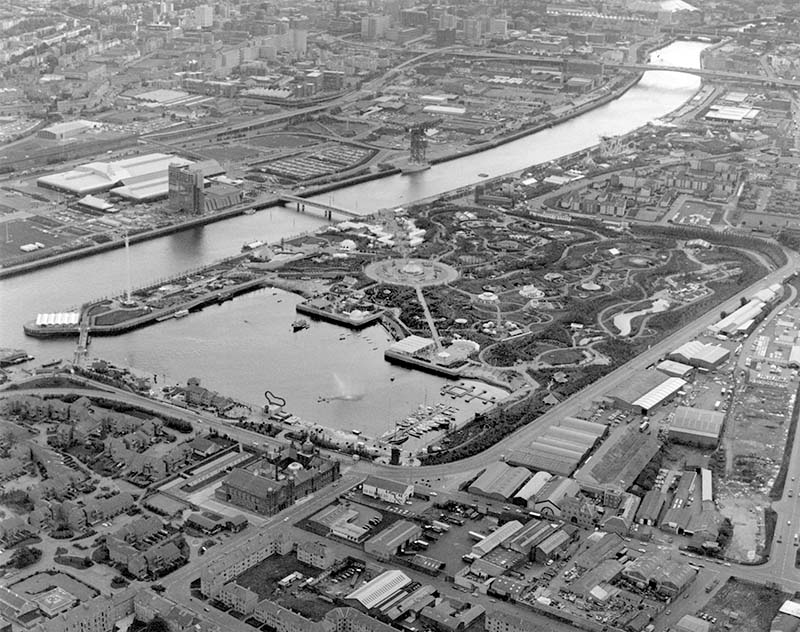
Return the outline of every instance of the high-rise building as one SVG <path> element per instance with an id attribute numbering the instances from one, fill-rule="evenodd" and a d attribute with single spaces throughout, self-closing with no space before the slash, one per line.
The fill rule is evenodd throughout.
<path id="1" fill-rule="evenodd" d="M 168 171 L 169 193 L 168 202 L 170 210 L 181 211 L 200 214 L 204 209 L 204 178 L 202 169 L 175 165 L 169 165 Z"/>
<path id="2" fill-rule="evenodd" d="M 371 41 L 383 38 L 389 25 L 389 17 L 384 15 L 372 14 L 362 17 L 361 24 L 361 33 L 362 39 Z"/>
<path id="3" fill-rule="evenodd" d="M 490 31 L 492 35 L 497 35 L 503 38 L 507 37 L 507 32 L 508 24 L 507 20 L 503 19 L 495 19 L 497 18 L 491 20 L 490 25 Z"/>
<path id="4" fill-rule="evenodd" d="M 195 8 L 194 13 L 195 23 L 198 28 L 207 28 L 213 26 L 213 7 L 208 5 L 200 5 Z"/>
<path id="5" fill-rule="evenodd" d="M 481 23 L 478 19 L 472 18 L 468 18 L 464 20 L 464 38 L 467 43 L 476 44 L 480 43 L 482 35 Z"/>

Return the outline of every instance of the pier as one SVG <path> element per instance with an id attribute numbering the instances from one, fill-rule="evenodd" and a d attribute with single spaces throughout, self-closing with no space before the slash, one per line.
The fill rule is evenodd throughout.
<path id="1" fill-rule="evenodd" d="M 484 396 L 482 392 L 476 392 L 476 388 L 469 389 L 459 384 L 446 384 L 441 390 L 442 394 L 449 395 L 454 398 L 463 398 L 465 402 L 469 402 L 476 400 L 486 403 L 494 404 L 496 401 L 492 396 Z"/>
<path id="2" fill-rule="evenodd" d="M 347 315 L 325 310 L 314 306 L 307 302 L 297 303 L 295 308 L 296 312 L 321 320 L 352 329 L 362 329 L 379 321 L 383 317 L 384 309 L 368 315 L 363 318 L 355 319 Z"/>

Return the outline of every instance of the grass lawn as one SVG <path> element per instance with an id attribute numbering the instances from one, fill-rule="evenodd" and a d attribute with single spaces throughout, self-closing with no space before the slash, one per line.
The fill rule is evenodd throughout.
<path id="1" fill-rule="evenodd" d="M 584 358 L 584 354 L 581 350 L 571 349 L 558 349 L 544 353 L 540 359 L 553 365 L 557 365 L 574 364 L 579 362 Z"/>
<path id="2" fill-rule="evenodd" d="M 94 319 L 94 324 L 100 326 L 106 326 L 119 324 L 139 317 L 146 314 L 150 311 L 144 308 L 140 308 L 136 309 L 118 309 L 101 314 Z"/>
<path id="3" fill-rule="evenodd" d="M 298 571 L 306 577 L 319 575 L 319 570 L 298 561 L 294 554 L 283 555 L 273 555 L 246 571 L 236 579 L 237 583 L 256 592 L 262 599 L 273 595 L 278 589 L 277 582 L 293 572 Z"/>

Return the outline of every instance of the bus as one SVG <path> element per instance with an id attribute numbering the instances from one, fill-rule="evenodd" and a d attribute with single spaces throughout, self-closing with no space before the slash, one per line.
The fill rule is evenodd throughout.
<path id="1" fill-rule="evenodd" d="M 639 432 L 645 433 L 643 432 L 645 432 L 649 429 L 650 425 L 649 421 L 644 421 L 640 424 L 639 428 Z"/>

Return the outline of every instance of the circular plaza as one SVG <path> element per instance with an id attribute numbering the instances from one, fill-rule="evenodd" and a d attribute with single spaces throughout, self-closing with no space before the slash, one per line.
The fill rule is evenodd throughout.
<path id="1" fill-rule="evenodd" d="M 370 278 L 376 281 L 387 284 L 414 286 L 419 287 L 437 285 L 448 283 L 458 278 L 458 271 L 454 268 L 441 262 L 422 259 L 390 259 L 372 263 L 366 266 L 364 272 Z"/>

